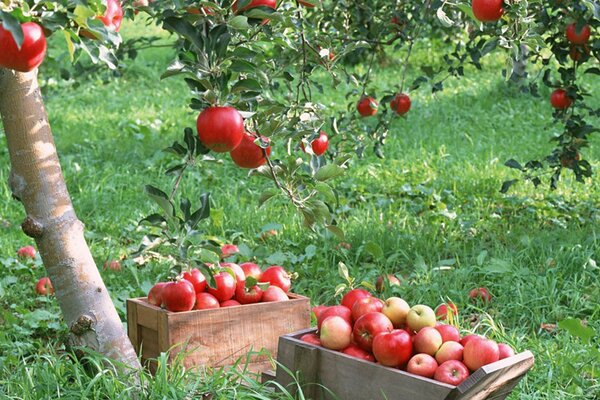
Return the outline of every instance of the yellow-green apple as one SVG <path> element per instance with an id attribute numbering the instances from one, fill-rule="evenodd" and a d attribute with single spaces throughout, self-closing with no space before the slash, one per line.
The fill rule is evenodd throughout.
<path id="1" fill-rule="evenodd" d="M 497 343 L 492 340 L 484 338 L 477 340 L 471 340 L 464 346 L 463 357 L 463 362 L 471 371 L 475 371 L 485 365 L 498 361 L 499 357 L 499 349 Z"/>
<path id="2" fill-rule="evenodd" d="M 317 327 L 320 331 L 322 322 L 328 317 L 333 316 L 339 316 L 346 320 L 348 323 L 352 324 L 352 314 L 351 310 L 344 306 L 338 305 L 334 305 L 336 306 L 331 306 L 322 311 L 317 318 Z"/>
<path id="3" fill-rule="evenodd" d="M 442 342 L 452 341 L 459 342 L 460 340 L 460 335 L 459 330 L 455 327 L 451 325 L 440 324 L 435 326 L 435 328 L 441 334 L 442 338 Z"/>
<path id="4" fill-rule="evenodd" d="M 399 286 L 401 285 L 400 281 L 396 276 L 391 274 L 386 274 L 388 275 L 379 275 L 376 279 L 375 287 L 378 292 L 382 292 L 386 286 L 392 287 L 393 286 Z"/>
<path id="5" fill-rule="evenodd" d="M 440 365 L 436 370 L 433 379 L 442 382 L 447 383 L 451 385 L 457 386 L 466 379 L 470 376 L 468 368 L 461 362 L 456 360 L 449 360 Z"/>
<path id="6" fill-rule="evenodd" d="M 344 295 L 341 301 L 341 305 L 346 307 L 351 310 L 354 302 L 362 298 L 371 297 L 371 293 L 364 289 L 357 288 L 359 289 L 353 289 Z"/>
<path id="7" fill-rule="evenodd" d="M 433 377 L 438 367 L 437 361 L 429 354 L 420 353 L 413 356 L 409 361 L 406 368 L 407 372 L 417 375 L 429 378 Z"/>
<path id="8" fill-rule="evenodd" d="M 269 286 L 263 293 L 261 301 L 264 302 L 268 302 L 285 301 L 290 300 L 286 293 L 282 289 L 277 286 Z"/>
<path id="9" fill-rule="evenodd" d="M 499 359 L 503 359 L 514 356 L 515 354 L 514 350 L 508 345 L 503 343 L 499 343 L 501 344 L 498 344 L 499 352 Z"/>
<path id="10" fill-rule="evenodd" d="M 463 352 L 464 348 L 460 343 L 453 341 L 448 341 L 443 343 L 435 355 L 436 361 L 441 364 L 449 360 L 454 360 L 463 361 Z"/>
<path id="11" fill-rule="evenodd" d="M 405 326 L 406 320 L 407 315 L 410 309 L 409 304 L 404 300 L 398 297 L 390 297 L 385 301 L 381 312 L 389 318 L 392 322 L 395 328 L 401 328 Z"/>
<path id="12" fill-rule="evenodd" d="M 352 307 L 352 320 L 355 321 L 361 316 L 369 312 L 381 312 L 384 305 L 383 301 L 375 297 L 368 297 L 357 300 Z"/>
<path id="13" fill-rule="evenodd" d="M 391 332 L 393 329 L 393 324 L 384 314 L 377 312 L 371 312 L 362 316 L 354 323 L 353 334 L 353 338 L 355 343 L 364 350 L 368 351 L 372 351 L 372 346 L 374 337 L 383 332 Z"/>
<path id="14" fill-rule="evenodd" d="M 350 345 L 352 338 L 352 327 L 350 323 L 340 316 L 329 316 L 322 322 L 320 332 L 320 342 L 323 347 L 333 350 L 342 350 Z"/>
<path id="15" fill-rule="evenodd" d="M 413 343 L 416 353 L 423 353 L 428 354 L 432 356 L 436 353 L 442 344 L 442 336 L 435 328 L 431 327 L 424 327 L 420 329 L 413 339 Z"/>
<path id="16" fill-rule="evenodd" d="M 372 345 L 372 349 L 376 360 L 382 365 L 390 367 L 397 367 L 404 366 L 411 358 L 413 350 L 413 344 L 410 335 L 404 330 L 400 329 L 396 329 L 389 332 L 382 332 L 374 336 Z"/>
<path id="17" fill-rule="evenodd" d="M 453 302 L 449 302 L 447 303 L 443 303 L 438 306 L 435 310 L 436 317 L 440 320 L 448 320 L 446 319 L 456 317 L 458 314 L 458 310 L 456 306 Z"/>
<path id="18" fill-rule="evenodd" d="M 342 350 L 342 353 L 357 358 L 367 361 L 374 362 L 376 361 L 374 355 L 371 353 L 364 350 L 357 345 L 352 343 L 348 346 L 348 347 Z"/>
<path id="19" fill-rule="evenodd" d="M 464 346 L 462 347 L 465 347 L 469 341 L 474 340 L 482 339 L 483 337 L 479 335 L 475 334 L 470 334 L 465 336 L 461 339 L 460 340 L 460 344 Z"/>
<path id="20" fill-rule="evenodd" d="M 415 305 L 408 312 L 406 321 L 409 328 L 416 332 L 420 330 L 425 327 L 434 327 L 436 323 L 436 317 L 434 311 L 429 307 L 425 305 Z"/>
<path id="21" fill-rule="evenodd" d="M 299 338 L 301 339 L 300 340 L 317 346 L 321 346 L 321 342 L 319 336 L 314 333 L 308 333 Z"/>

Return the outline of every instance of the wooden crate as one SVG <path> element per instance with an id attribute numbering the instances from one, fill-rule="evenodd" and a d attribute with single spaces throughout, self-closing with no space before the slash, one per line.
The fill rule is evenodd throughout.
<path id="1" fill-rule="evenodd" d="M 231 365 L 251 351 L 256 352 L 266 350 L 275 358 L 277 353 L 278 338 L 282 335 L 310 327 L 310 302 L 308 298 L 289 293 L 290 301 L 270 302 L 205 310 L 195 310 L 187 312 L 170 312 L 147 303 L 147 298 L 127 299 L 128 336 L 139 354 L 141 350 L 142 361 L 156 358 L 163 352 L 170 350 L 171 359 L 180 352 L 185 352 L 185 365 L 189 368 L 196 366 L 206 366 L 215 367 Z M 258 372 L 270 365 L 268 354 L 260 354 L 250 356 L 249 370 Z M 151 370 L 155 370 L 156 364 L 151 361 L 150 366 Z"/>
<path id="2" fill-rule="evenodd" d="M 466 380 L 458 386 L 454 386 L 418 376 L 345 355 L 345 354 L 309 344 L 298 339 L 305 333 L 314 333 L 315 329 L 307 329 L 280 337 L 277 360 L 279 364 L 299 375 L 305 398 L 317 400 L 331 399 L 348 400 L 365 399 L 374 400 L 492 400 L 504 400 L 529 369 L 533 366 L 534 358 L 531 352 L 527 351 L 485 366 L 476 371 Z M 268 372 L 263 373 L 263 381 L 274 379 L 294 393 L 296 384 L 291 376 L 278 366 L 275 374 Z"/>

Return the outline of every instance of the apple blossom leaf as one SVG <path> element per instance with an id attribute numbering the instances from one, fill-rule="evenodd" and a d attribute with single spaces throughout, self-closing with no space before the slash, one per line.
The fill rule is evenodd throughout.
<path id="1" fill-rule="evenodd" d="M 578 337 L 584 341 L 584 342 L 589 343 L 591 339 L 595 337 L 596 333 L 594 329 L 588 326 L 584 325 L 580 319 L 569 318 L 564 320 L 563 320 L 558 323 L 559 328 L 565 330 L 572 336 Z"/>

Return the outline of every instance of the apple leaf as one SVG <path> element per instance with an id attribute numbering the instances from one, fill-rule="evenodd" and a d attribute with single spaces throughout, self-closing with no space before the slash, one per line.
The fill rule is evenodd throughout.
<path id="1" fill-rule="evenodd" d="M 13 37 L 18 48 L 20 49 L 24 39 L 24 37 L 20 22 L 12 15 L 8 13 L 2 12 L 0 9 L 0 18 L 2 21 L 2 25 L 4 29 L 10 32 Z"/>
<path id="2" fill-rule="evenodd" d="M 558 323 L 559 328 L 565 330 L 572 336 L 578 337 L 584 341 L 584 342 L 589 343 L 592 338 L 596 336 L 596 333 L 594 329 L 588 326 L 584 325 L 580 319 L 569 318 L 564 320 L 563 320 Z"/>
<path id="3" fill-rule="evenodd" d="M 338 165 L 334 164 L 328 164 L 317 171 L 314 177 L 317 181 L 324 181 L 335 178 L 344 174 L 344 169 Z"/>
<path id="4" fill-rule="evenodd" d="M 345 236 L 343 230 L 337 226 L 335 225 L 326 225 L 326 229 L 328 230 L 335 235 L 341 240 L 344 240 Z"/>
<path id="5" fill-rule="evenodd" d="M 383 258 L 384 254 L 383 251 L 379 245 L 374 242 L 367 242 L 364 247 L 365 251 L 372 255 L 375 258 Z"/>

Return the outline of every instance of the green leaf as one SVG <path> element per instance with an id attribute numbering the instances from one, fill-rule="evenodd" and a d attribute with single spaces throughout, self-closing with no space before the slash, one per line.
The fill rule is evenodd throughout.
<path id="1" fill-rule="evenodd" d="M 2 20 L 2 25 L 4 29 L 9 31 L 13 37 L 16 43 L 18 48 L 20 49 L 24 39 L 24 37 L 20 22 L 13 16 L 11 14 L 0 11 L 0 17 Z"/>
<path id="2" fill-rule="evenodd" d="M 327 202 L 331 203 L 335 203 L 337 200 L 334 190 L 328 184 L 321 182 L 317 182 L 315 186 L 315 190 L 316 190 L 321 194 L 322 194 Z"/>
<path id="3" fill-rule="evenodd" d="M 232 93 L 236 93 L 252 91 L 253 92 L 261 92 L 262 88 L 259 82 L 254 79 L 249 78 L 247 79 L 242 79 L 234 84 L 231 90 Z"/>
<path id="4" fill-rule="evenodd" d="M 314 176 L 315 179 L 319 181 L 324 181 L 335 178 L 344 174 L 344 169 L 338 165 L 334 164 L 328 164 L 318 170 Z"/>
<path id="5" fill-rule="evenodd" d="M 248 18 L 244 16 L 236 16 L 234 17 L 228 21 L 228 25 L 234 29 L 239 30 L 247 30 L 251 27 L 248 23 Z"/>
<path id="6" fill-rule="evenodd" d="M 164 192 L 157 188 L 150 185 L 146 185 L 145 190 L 146 194 L 160 206 L 165 212 L 167 218 L 171 218 L 175 216 L 175 208 L 173 203 L 169 200 L 168 196 Z"/>
<path id="7" fill-rule="evenodd" d="M 337 236 L 340 240 L 344 240 L 346 238 L 342 229 L 335 225 L 326 225 L 326 229 L 327 229 L 332 233 Z"/>
<path id="8" fill-rule="evenodd" d="M 364 246 L 365 251 L 372 255 L 375 258 L 383 258 L 384 254 L 383 251 L 379 245 L 374 242 L 367 242 Z"/>
<path id="9" fill-rule="evenodd" d="M 259 207 L 261 206 L 269 200 L 274 197 L 280 193 L 279 189 L 275 188 L 269 188 L 260 195 L 258 202 Z"/>
<path id="10" fill-rule="evenodd" d="M 210 217 L 211 212 L 210 207 L 210 193 L 205 193 L 200 196 L 201 203 L 201 207 L 194 212 L 189 218 L 190 228 L 194 229 L 201 220 Z"/>
<path id="11" fill-rule="evenodd" d="M 571 335 L 579 338 L 583 340 L 584 342 L 589 343 L 591 339 L 595 337 L 596 333 L 593 328 L 583 325 L 580 319 L 570 318 L 563 320 L 558 323 L 559 328 L 567 331 Z"/>
<path id="12" fill-rule="evenodd" d="M 504 182 L 500 190 L 500 193 L 507 193 L 511 186 L 518 182 L 518 179 L 512 179 L 514 180 L 509 180 Z"/>
<path id="13" fill-rule="evenodd" d="M 200 262 L 205 263 L 214 264 L 214 265 L 218 264 L 220 260 L 220 255 L 210 250 L 203 248 L 198 248 L 193 251 L 194 255 Z"/>
<path id="14" fill-rule="evenodd" d="M 349 275 L 349 271 L 347 267 L 343 262 L 339 262 L 338 267 L 338 272 L 341 277 L 346 281 L 349 281 L 350 279 Z"/>

